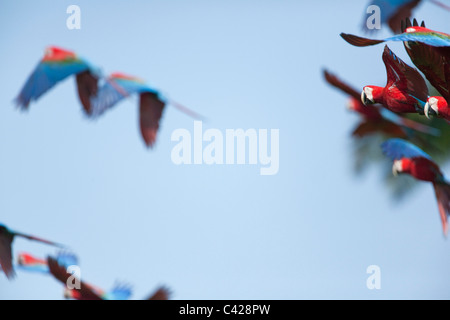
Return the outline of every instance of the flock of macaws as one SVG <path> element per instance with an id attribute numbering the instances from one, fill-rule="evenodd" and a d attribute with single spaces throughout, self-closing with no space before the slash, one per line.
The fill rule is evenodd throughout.
<path id="1" fill-rule="evenodd" d="M 132 289 L 130 285 L 126 284 L 116 284 L 113 289 L 107 292 L 80 279 L 70 272 L 70 267 L 79 267 L 78 258 L 72 253 L 65 250 L 65 246 L 60 244 L 18 232 L 12 230 L 3 225 L 0 225 L 0 265 L 7 278 L 11 280 L 16 276 L 16 269 L 27 272 L 51 276 L 55 279 L 63 284 L 64 291 L 63 294 L 66 299 L 83 300 L 128 300 L 132 295 Z M 59 248 L 60 252 L 55 257 L 49 256 L 45 259 L 36 257 L 28 253 L 20 253 L 15 262 L 13 261 L 12 248 L 13 242 L 16 237 L 21 237 L 30 240 L 40 242 L 47 245 Z M 166 287 L 160 287 L 151 295 L 146 300 L 168 300 L 171 293 Z"/>
<path id="2" fill-rule="evenodd" d="M 359 138 L 378 133 L 392 137 L 380 146 L 384 154 L 392 160 L 394 175 L 407 174 L 419 180 L 431 183 L 434 187 L 444 234 L 448 233 L 448 217 L 450 213 L 450 184 L 438 166 L 429 155 L 412 143 L 421 140 L 417 133 L 433 136 L 440 136 L 440 130 L 409 118 L 404 114 L 415 113 L 427 118 L 436 117 L 450 122 L 450 35 L 426 28 L 425 23 L 419 25 L 416 20 L 409 21 L 412 11 L 421 1 L 417 0 L 373 0 L 370 4 L 380 6 L 382 22 L 398 34 L 383 40 L 376 40 L 343 33 L 342 38 L 352 45 L 360 47 L 371 46 L 390 41 L 402 41 L 407 52 L 416 69 L 408 65 L 393 53 L 386 44 L 382 56 L 387 75 L 387 82 L 385 86 L 366 85 L 360 93 L 335 75 L 324 70 L 325 81 L 350 96 L 349 109 L 359 114 L 362 120 L 352 134 Z M 126 98 L 135 94 L 139 95 L 140 121 L 141 134 L 146 146 L 153 147 L 156 141 L 160 122 L 165 106 L 169 104 L 195 118 L 202 118 L 198 114 L 173 101 L 161 92 L 149 86 L 141 79 L 120 73 L 103 76 L 99 69 L 73 52 L 57 47 L 48 47 L 44 56 L 25 83 L 16 100 L 17 107 L 27 109 L 30 103 L 38 99 L 60 82 L 75 75 L 79 100 L 86 115 L 90 118 L 97 118 Z M 78 257 L 66 251 L 63 245 L 11 230 L 0 224 L 0 268 L 9 280 L 15 278 L 15 269 L 52 276 L 64 285 L 64 294 L 66 298 L 81 300 L 129 299 L 133 290 L 126 284 L 116 284 L 111 291 L 105 291 L 78 279 L 79 287 L 74 289 L 67 284 L 75 279 L 68 271 L 68 267 L 78 265 Z M 62 249 L 55 257 L 39 258 L 27 253 L 19 254 L 17 260 L 13 259 L 12 249 L 13 239 L 20 237 Z M 152 300 L 167 300 L 171 293 L 164 287 L 160 287 L 147 299 Z M 430 96 L 427 84 L 422 74 L 440 95 Z M 436 0 L 428 0 L 446 9 L 450 8 Z"/>
<path id="3" fill-rule="evenodd" d="M 192 117 L 199 119 L 200 115 L 188 109 L 182 105 L 170 99 L 160 91 L 150 87 L 141 79 L 121 73 L 115 73 L 104 77 L 99 69 L 73 52 L 59 47 L 52 46 L 47 49 L 43 57 L 27 80 L 15 101 L 18 107 L 23 110 L 28 109 L 30 103 L 38 99 L 60 82 L 71 76 L 75 76 L 79 100 L 86 115 L 91 118 L 96 118 L 100 116 L 107 110 L 112 108 L 122 100 L 135 94 L 139 95 L 140 127 L 142 137 L 147 147 L 153 147 L 156 141 L 159 125 L 165 106 L 169 104 Z"/>
<path id="4" fill-rule="evenodd" d="M 387 45 L 384 47 L 382 58 L 386 69 L 387 81 L 385 86 L 366 85 L 360 93 L 335 75 L 325 69 L 324 74 L 325 80 L 331 85 L 340 90 L 350 97 L 348 108 L 361 116 L 362 121 L 352 134 L 359 138 L 379 133 L 390 138 L 380 146 L 383 153 L 393 161 L 393 175 L 406 174 L 418 180 L 431 183 L 434 188 L 438 204 L 438 209 L 445 237 L 448 233 L 448 217 L 450 213 L 450 184 L 437 164 L 429 155 L 414 144 L 416 142 L 426 146 L 426 141 L 421 141 L 418 132 L 434 136 L 442 134 L 436 128 L 408 118 L 407 114 L 413 113 L 429 118 L 442 118 L 450 124 L 450 35 L 443 32 L 428 29 L 423 21 L 420 25 L 415 19 L 411 23 L 410 16 L 412 11 L 421 1 L 379 0 L 371 3 L 381 7 L 383 23 L 389 25 L 392 31 L 400 33 L 388 38 L 380 40 L 371 39 L 345 33 L 341 33 L 341 37 L 353 46 L 364 47 L 392 41 L 401 41 L 416 68 L 410 66 L 393 53 Z M 430 96 L 427 83 L 422 74 L 440 95 Z M 450 9 L 439 2 L 432 1 L 444 8 Z"/>

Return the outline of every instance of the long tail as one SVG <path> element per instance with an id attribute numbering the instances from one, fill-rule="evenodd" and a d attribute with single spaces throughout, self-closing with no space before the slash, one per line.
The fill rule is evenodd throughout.
<path id="1" fill-rule="evenodd" d="M 428 0 L 432 3 L 446 10 L 450 11 L 450 6 L 447 5 L 439 1 L 435 0 Z"/>
<path id="2" fill-rule="evenodd" d="M 205 120 L 207 119 L 203 116 L 190 109 L 179 103 L 175 101 L 170 99 L 169 101 L 172 106 L 173 106 L 180 111 L 197 120 Z"/>
<path id="3" fill-rule="evenodd" d="M 443 226 L 444 235 L 447 236 L 448 232 L 448 217 L 450 214 L 450 184 L 446 183 L 434 183 L 434 186 L 438 203 L 441 221 Z"/>

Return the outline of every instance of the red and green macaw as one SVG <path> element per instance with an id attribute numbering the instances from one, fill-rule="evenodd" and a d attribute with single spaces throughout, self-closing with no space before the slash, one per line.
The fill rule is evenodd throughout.
<path id="1" fill-rule="evenodd" d="M 387 74 L 387 83 L 385 87 L 371 86 L 365 86 L 361 96 L 362 101 L 365 105 L 379 103 L 386 107 L 389 110 L 396 113 L 414 113 L 418 112 L 423 114 L 424 107 L 428 97 L 428 88 L 425 81 L 418 71 L 405 63 L 399 58 L 386 46 L 383 53 L 383 61 L 385 65 Z"/>
<path id="2" fill-rule="evenodd" d="M 370 105 L 366 106 L 361 102 L 360 95 L 356 90 L 337 77 L 326 70 L 324 70 L 324 75 L 325 79 L 329 84 L 350 96 L 350 100 L 348 104 L 349 109 L 359 114 L 363 119 L 363 120 L 354 131 L 352 135 L 359 137 L 363 137 L 376 132 L 381 132 L 390 136 L 393 137 L 405 138 L 409 136 L 415 131 L 438 136 L 440 135 L 440 131 L 436 129 L 406 118 L 400 116 L 378 105 Z"/>
<path id="3" fill-rule="evenodd" d="M 447 181 L 444 175 L 437 164 L 432 159 L 429 155 L 416 146 L 402 139 L 392 139 L 385 142 L 382 146 L 383 151 L 393 162 L 393 171 L 394 175 L 401 174 L 409 174 L 418 180 L 432 183 L 434 187 L 438 203 L 441 221 L 443 226 L 444 235 L 448 235 L 448 215 L 450 215 L 450 185 Z"/>
<path id="4" fill-rule="evenodd" d="M 50 273 L 47 261 L 47 259 L 38 258 L 29 253 L 19 253 L 17 260 L 17 268 L 23 271 L 40 273 L 44 274 L 48 274 Z M 78 265 L 78 258 L 74 254 L 67 252 L 62 252 L 58 253 L 56 259 L 60 265 L 67 267 L 71 266 Z"/>
<path id="5" fill-rule="evenodd" d="M 98 70 L 87 61 L 71 51 L 57 47 L 52 46 L 47 48 L 43 57 L 27 80 L 24 86 L 16 99 L 17 106 L 23 109 L 27 109 L 32 101 L 36 100 L 60 82 L 71 76 L 76 76 L 78 95 L 84 110 L 88 115 L 91 113 L 90 98 L 96 94 L 98 80 L 100 76 Z"/>
<path id="6" fill-rule="evenodd" d="M 443 118 L 449 121 L 450 119 L 450 110 L 448 106 L 448 101 L 450 101 L 450 47 L 435 47 L 423 43 L 411 41 L 405 41 L 404 45 L 407 52 L 415 66 L 423 73 L 428 80 L 439 92 L 443 96 L 436 96 L 428 98 L 424 108 L 424 113 L 429 119 L 431 115 Z M 405 30 L 412 27 L 420 27 L 416 19 L 415 18 L 412 24 L 408 18 L 405 23 L 402 23 L 402 28 Z M 425 23 L 422 22 L 421 27 L 425 27 Z"/>
<path id="7" fill-rule="evenodd" d="M 91 98 L 92 112 L 92 117 L 98 117 L 106 111 L 114 106 L 123 99 L 135 94 L 139 94 L 140 98 L 139 106 L 140 108 L 140 128 L 143 139 L 147 147 L 153 147 L 156 141 L 159 125 L 164 109 L 167 104 L 171 104 L 180 110 L 195 118 L 199 118 L 199 115 L 187 109 L 181 105 L 169 99 L 159 91 L 150 87 L 142 80 L 138 78 L 126 75 L 122 73 L 114 73 L 106 79 L 100 88 L 97 95 Z"/>
<path id="8" fill-rule="evenodd" d="M 25 234 L 14 231 L 9 229 L 5 226 L 0 224 L 0 264 L 1 268 L 5 274 L 8 279 L 13 279 L 15 275 L 13 264 L 12 253 L 12 243 L 16 237 L 21 237 L 29 240 L 36 241 L 49 245 L 61 248 L 65 247 L 60 244 Z"/>
<path id="9" fill-rule="evenodd" d="M 130 298 L 132 294 L 132 288 L 128 285 L 116 285 L 109 293 L 99 288 L 80 280 L 77 282 L 81 285 L 79 289 L 71 289 L 67 288 L 68 280 L 73 276 L 69 273 L 68 273 L 65 265 L 60 263 L 57 259 L 50 257 L 47 258 L 47 263 L 50 272 L 56 280 L 60 281 L 65 287 L 64 295 L 66 299 L 85 300 L 126 300 Z M 162 287 L 157 289 L 155 293 L 150 296 L 147 300 L 168 300 L 170 296 L 169 289 Z"/>

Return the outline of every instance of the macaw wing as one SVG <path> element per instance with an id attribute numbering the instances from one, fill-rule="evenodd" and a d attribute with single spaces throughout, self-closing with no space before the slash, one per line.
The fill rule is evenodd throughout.
<path id="1" fill-rule="evenodd" d="M 382 109 L 380 112 L 384 118 L 394 123 L 404 127 L 410 129 L 423 133 L 434 136 L 439 137 L 441 136 L 441 132 L 439 129 L 429 126 L 423 124 L 413 120 L 407 118 L 386 109 Z"/>
<path id="2" fill-rule="evenodd" d="M 57 261 L 59 265 L 67 267 L 71 266 L 75 266 L 79 264 L 78 257 L 74 254 L 70 252 L 68 252 L 62 251 L 57 254 L 56 261 Z"/>
<path id="3" fill-rule="evenodd" d="M 107 298 L 110 300 L 129 300 L 132 294 L 132 290 L 131 286 L 122 284 L 116 284 L 113 288 L 108 294 L 107 292 Z"/>
<path id="4" fill-rule="evenodd" d="M 11 249 L 13 237 L 4 236 L 0 236 L 0 266 L 8 279 L 10 280 L 14 278 L 15 274 L 14 269 L 12 263 L 12 249 Z"/>
<path id="5" fill-rule="evenodd" d="M 50 272 L 56 280 L 60 281 L 66 287 L 68 283 L 72 281 L 73 277 L 70 273 L 67 272 L 66 267 L 59 264 L 57 260 L 49 256 L 47 260 Z M 91 290 L 89 286 L 85 284 L 81 280 L 79 281 L 80 289 L 72 289 L 79 293 L 82 300 L 102 300 L 101 297 Z"/>
<path id="6" fill-rule="evenodd" d="M 75 58 L 63 61 L 41 61 L 34 70 L 27 80 L 24 86 L 16 99 L 17 106 L 25 110 L 31 101 L 36 100 L 59 82 L 72 75 L 74 75 L 90 69 L 90 65 L 82 59 Z"/>
<path id="7" fill-rule="evenodd" d="M 98 90 L 98 85 L 99 77 L 95 74 L 90 71 L 91 70 L 87 70 L 77 74 L 76 79 L 79 99 L 82 105 L 84 110 L 87 115 L 91 115 L 92 113 L 91 102 L 91 98 L 97 94 Z"/>
<path id="8" fill-rule="evenodd" d="M 450 47 L 450 35 L 444 33 L 428 30 L 429 31 L 407 32 L 387 38 L 385 41 L 408 41 L 419 42 L 430 46 L 439 47 Z"/>
<path id="9" fill-rule="evenodd" d="M 416 146 L 402 139 L 391 139 L 383 143 L 381 147 L 385 155 L 389 157 L 392 161 L 399 160 L 403 158 L 425 158 L 432 161 L 431 157 L 426 153 L 422 150 Z"/>
<path id="10" fill-rule="evenodd" d="M 413 63 L 425 76 L 436 89 L 441 93 L 443 97 L 447 99 L 450 97 L 449 90 L 449 84 L 447 81 L 448 73 L 450 73 L 450 65 L 446 58 L 440 54 L 438 50 L 434 47 L 415 42 L 405 42 L 405 48 Z"/>
<path id="11" fill-rule="evenodd" d="M 324 70 L 323 73 L 325 78 L 328 83 L 336 88 L 337 88 L 358 100 L 360 100 L 360 98 L 361 94 L 353 88 L 344 82 L 336 76 L 337 75 L 332 74 L 326 70 Z"/>
<path id="12" fill-rule="evenodd" d="M 389 26 L 394 33 L 401 33 L 404 31 L 401 26 L 404 19 L 412 16 L 412 10 L 417 7 L 421 0 L 397 0 L 397 8 L 396 12 L 389 17 L 388 22 Z"/>
<path id="13" fill-rule="evenodd" d="M 13 232 L 14 235 L 20 237 L 33 241 L 41 242 L 42 243 L 52 246 L 62 248 L 66 247 L 64 245 L 53 242 L 43 239 L 33 236 L 21 233 L 15 232 Z"/>
<path id="14" fill-rule="evenodd" d="M 390 50 L 386 45 L 383 54 L 383 60 L 385 64 L 388 78 L 388 85 L 395 84 L 400 90 L 405 91 L 412 96 L 416 98 L 425 103 L 428 98 L 428 88 L 424 79 L 417 70 L 409 66 L 405 63 L 399 58 Z"/>
<path id="15" fill-rule="evenodd" d="M 152 148 L 156 140 L 157 134 L 159 127 L 159 123 L 162 116 L 163 111 L 166 104 L 163 100 L 161 100 L 157 94 L 150 92 L 141 93 L 140 100 L 140 127 L 141 133 L 146 145 Z"/>
<path id="16" fill-rule="evenodd" d="M 168 289 L 164 287 L 161 287 L 151 295 L 147 300 L 169 300 L 171 295 L 171 293 Z"/>

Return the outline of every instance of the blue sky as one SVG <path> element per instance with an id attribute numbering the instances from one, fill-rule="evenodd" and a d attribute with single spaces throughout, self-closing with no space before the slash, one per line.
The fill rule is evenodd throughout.
<path id="1" fill-rule="evenodd" d="M 450 243 L 444 239 L 432 188 L 424 183 L 402 202 L 395 202 L 382 181 L 385 173 L 374 167 L 358 178 L 353 172 L 351 131 L 358 119 L 345 110 L 346 97 L 324 84 L 320 71 L 326 66 L 356 86 L 385 83 L 385 72 L 381 57 L 383 46 L 361 49 L 350 46 L 339 37 L 340 32 L 359 33 L 365 2 L 251 0 L 247 1 L 95 1 L 30 1 L 4 2 L 0 15 L 2 57 L 0 64 L 2 82 L 0 100 L 0 220 L 9 227 L 67 244 L 80 258 L 83 280 L 109 290 L 116 280 L 133 283 L 135 299 L 143 298 L 161 284 L 171 287 L 175 299 L 381 299 L 449 298 Z M 203 129 L 280 129 L 280 170 L 276 176 L 260 176 L 258 166 L 175 166 L 171 160 L 171 133 L 179 127 L 193 131 L 193 120 L 169 106 L 166 110 L 155 150 L 145 149 L 138 130 L 138 98 L 128 99 L 96 121 L 85 118 L 78 103 L 73 78 L 61 83 L 23 113 L 15 109 L 12 102 L 48 44 L 70 48 L 101 67 L 104 73 L 119 71 L 139 76 L 210 119 Z M 62 299 L 62 286 L 52 278 L 20 272 L 13 283 L 0 275 L 0 299 Z M 426 1 L 415 13 L 434 29 L 446 31 L 449 14 Z M 13 252 L 30 252 L 40 256 L 54 253 L 53 249 L 17 238 Z M 66 8 L 73 3 L 81 6 L 81 30 L 66 29 Z M 379 265 L 382 273 L 382 290 L 370 291 L 366 286 L 368 265 Z M 400 43 L 389 45 L 403 59 L 409 61 Z M 379 36 L 390 34 L 386 29 Z"/>

